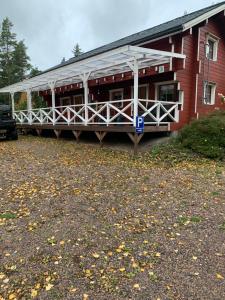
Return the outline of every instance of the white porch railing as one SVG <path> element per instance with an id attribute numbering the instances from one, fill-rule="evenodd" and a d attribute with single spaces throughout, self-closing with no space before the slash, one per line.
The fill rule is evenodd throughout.
<path id="1" fill-rule="evenodd" d="M 133 98 L 128 100 L 124 100 L 90 103 L 86 107 L 85 104 L 55 107 L 18 111 L 14 111 L 14 118 L 18 124 L 48 124 L 87 125 L 133 125 L 134 123 L 133 113 L 134 109 L 134 102 Z M 145 117 L 145 125 L 163 125 L 179 121 L 179 107 L 180 103 L 176 102 L 167 102 L 155 100 L 146 100 L 138 99 L 138 115 Z M 85 108 L 87 108 L 87 115 L 85 120 Z"/>

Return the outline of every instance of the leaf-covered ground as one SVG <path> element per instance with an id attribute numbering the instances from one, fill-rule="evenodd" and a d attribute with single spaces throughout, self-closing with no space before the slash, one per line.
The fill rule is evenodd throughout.
<path id="1" fill-rule="evenodd" d="M 161 160 L 157 151 L 153 155 L 145 154 L 135 160 L 129 153 L 100 149 L 98 145 L 77 144 L 72 141 L 39 138 L 35 137 L 22 137 L 16 142 L 0 141 L 0 299 L 78 299 L 85 300 L 138 299 L 145 300 L 192 299 L 225 300 L 225 167 L 223 163 L 204 160 L 199 158 L 181 159 L 172 153 L 164 154 L 166 161 Z"/>

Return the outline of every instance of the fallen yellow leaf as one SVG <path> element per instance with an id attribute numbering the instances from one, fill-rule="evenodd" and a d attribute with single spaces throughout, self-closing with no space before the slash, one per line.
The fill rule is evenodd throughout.
<path id="1" fill-rule="evenodd" d="M 40 283 L 38 283 L 35 285 L 35 289 L 40 289 L 40 285 L 41 287 Z"/>
<path id="2" fill-rule="evenodd" d="M 93 253 L 92 256 L 97 259 L 98 257 L 99 259 L 100 255 L 96 253 Z"/>
<path id="3" fill-rule="evenodd" d="M 49 276 L 47 277 L 46 278 L 46 282 L 49 282 L 51 279 L 51 277 Z"/>
<path id="4" fill-rule="evenodd" d="M 54 285 L 53 284 L 49 284 L 45 287 L 46 291 L 47 291 L 51 290 Z"/>
<path id="5" fill-rule="evenodd" d="M 125 270 L 125 268 L 120 268 L 120 270 L 119 268 L 120 272 L 124 272 Z"/>
<path id="6" fill-rule="evenodd" d="M 87 295 L 89 294 L 83 294 L 83 300 L 87 300 L 89 296 Z"/>
<path id="7" fill-rule="evenodd" d="M 134 283 L 133 288 L 136 289 L 140 290 L 140 285 L 139 284 L 135 284 Z"/>
<path id="8" fill-rule="evenodd" d="M 223 280 L 224 278 L 221 274 L 217 273 L 216 275 L 217 279 Z"/>
<path id="9" fill-rule="evenodd" d="M 138 264 L 137 263 L 133 262 L 132 266 L 133 268 L 137 268 L 138 266 Z"/>
<path id="10" fill-rule="evenodd" d="M 34 298 L 37 296 L 38 292 L 37 290 L 33 289 L 31 291 L 31 297 Z"/>

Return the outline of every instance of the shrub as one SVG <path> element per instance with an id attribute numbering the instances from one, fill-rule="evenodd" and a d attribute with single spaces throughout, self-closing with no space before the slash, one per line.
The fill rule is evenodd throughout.
<path id="1" fill-rule="evenodd" d="M 225 111 L 219 111 L 211 114 L 206 117 L 202 117 L 201 119 L 193 121 L 192 123 L 184 127 L 180 132 L 178 136 L 178 140 L 183 146 L 192 150 L 197 153 L 201 154 L 208 158 L 217 159 L 221 159 L 225 157 Z"/>

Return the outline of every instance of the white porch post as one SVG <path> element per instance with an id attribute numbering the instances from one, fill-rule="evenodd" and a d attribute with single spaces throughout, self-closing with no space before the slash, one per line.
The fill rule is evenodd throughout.
<path id="1" fill-rule="evenodd" d="M 32 100 L 31 89 L 27 89 L 26 91 L 27 95 L 27 110 L 30 111 L 32 110 Z"/>
<path id="2" fill-rule="evenodd" d="M 136 118 L 138 115 L 138 96 L 139 72 L 138 62 L 136 58 L 135 58 L 133 62 L 128 62 L 129 67 L 130 67 L 133 72 L 134 76 L 134 91 L 133 114 L 133 126 L 136 127 Z"/>
<path id="3" fill-rule="evenodd" d="M 13 118 L 14 118 L 15 106 L 14 92 L 11 92 L 10 95 L 11 95 L 11 99 L 12 113 Z"/>
<path id="4" fill-rule="evenodd" d="M 53 125 L 55 125 L 56 116 L 55 111 L 55 82 L 49 82 L 48 84 L 51 90 L 52 100 L 52 111 Z"/>
<path id="5" fill-rule="evenodd" d="M 90 75 L 90 71 L 89 73 L 85 73 L 79 77 L 82 79 L 84 90 L 84 97 L 85 113 L 85 126 L 87 126 L 88 120 L 88 98 L 89 94 L 88 81 Z"/>
<path id="6" fill-rule="evenodd" d="M 31 89 L 27 89 L 26 91 L 27 97 L 27 104 L 28 116 L 28 120 L 29 124 L 32 124 L 32 113 L 31 115 L 32 107 L 32 98 Z"/>

